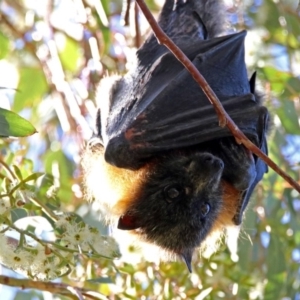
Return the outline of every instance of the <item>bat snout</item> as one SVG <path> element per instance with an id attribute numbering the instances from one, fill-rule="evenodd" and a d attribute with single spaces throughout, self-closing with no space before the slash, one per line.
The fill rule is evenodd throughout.
<path id="1" fill-rule="evenodd" d="M 222 171 L 224 168 L 224 162 L 219 158 L 209 153 L 203 153 L 200 158 L 199 163 L 204 167 L 213 172 L 215 172 Z"/>
<path id="2" fill-rule="evenodd" d="M 218 169 L 222 169 L 223 171 L 224 167 L 224 162 L 220 159 L 215 157 L 215 158 L 212 163 L 212 165 Z"/>
<path id="3" fill-rule="evenodd" d="M 187 169 L 188 175 L 192 182 L 196 187 L 195 192 L 196 190 L 196 194 L 204 189 L 209 189 L 216 190 L 219 186 L 220 180 L 223 173 L 224 168 L 224 164 L 223 160 L 212 154 L 207 152 L 198 152 L 192 157 L 192 161 L 189 165 Z"/>

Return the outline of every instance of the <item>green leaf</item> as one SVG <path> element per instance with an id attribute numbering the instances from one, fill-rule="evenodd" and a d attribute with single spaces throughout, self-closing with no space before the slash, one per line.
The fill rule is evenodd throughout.
<path id="1" fill-rule="evenodd" d="M 104 48 L 102 52 L 102 54 L 104 53 L 108 53 L 110 48 L 111 42 L 111 34 L 109 29 L 103 26 L 102 27 L 101 29 L 104 41 Z"/>
<path id="2" fill-rule="evenodd" d="M 21 182 L 23 179 L 20 169 L 15 165 L 12 166 L 16 175 Z"/>
<path id="3" fill-rule="evenodd" d="M 34 173 L 30 175 L 23 180 L 23 182 L 26 182 L 34 180 L 34 181 L 38 179 L 40 177 L 44 175 L 44 173 L 37 172 L 39 173 Z"/>
<path id="4" fill-rule="evenodd" d="M 20 71 L 20 78 L 17 90 L 20 91 L 16 93 L 13 105 L 13 110 L 18 112 L 27 107 L 31 108 L 40 103 L 43 96 L 43 94 L 47 92 L 48 88 L 44 73 L 41 69 L 35 68 L 21 68 Z"/>
<path id="5" fill-rule="evenodd" d="M 45 169 L 48 174 L 51 174 L 53 167 L 54 164 L 58 166 L 60 185 L 59 191 L 58 191 L 57 195 L 62 202 L 69 202 L 70 200 L 73 196 L 72 191 L 69 184 L 72 180 L 73 172 L 73 168 L 74 168 L 71 162 L 67 157 L 63 151 L 59 150 L 54 152 L 50 151 L 49 151 L 44 155 Z"/>
<path id="6" fill-rule="evenodd" d="M 9 192 L 11 188 L 11 182 L 9 178 L 7 177 L 5 175 L 1 184 L 1 188 L 3 193 L 5 194 Z"/>
<path id="7" fill-rule="evenodd" d="M 23 137 L 31 135 L 37 132 L 36 130 L 31 123 L 23 118 L 17 114 L 8 110 L 1 108 L 0 109 L 0 136 L 5 137 L 11 136 L 18 137 Z"/>
<path id="8" fill-rule="evenodd" d="M 59 56 L 61 60 L 61 62 L 64 68 L 65 69 L 72 72 L 76 72 L 78 69 L 80 65 L 80 60 L 82 56 L 79 45 L 75 41 L 68 37 L 64 35 L 61 34 L 59 35 L 62 39 L 58 42 L 60 42 L 59 45 L 63 44 L 63 46 L 58 48 L 59 52 Z"/>
<path id="9" fill-rule="evenodd" d="M 288 79 L 285 84 L 285 89 L 282 96 L 283 99 L 290 98 L 294 98 L 298 97 L 298 96 L 300 92 L 300 81 L 298 78 L 292 77 Z"/>
<path id="10" fill-rule="evenodd" d="M 34 192 L 34 186 L 26 184 L 26 182 L 33 180 L 36 176 L 36 174 L 31 175 L 33 176 L 29 176 L 25 179 L 21 181 L 10 190 L 10 194 L 11 194 L 17 190 L 19 189 L 26 190 L 31 191 L 29 192 Z M 43 175 L 42 172 L 41 175 Z"/>
<path id="11" fill-rule="evenodd" d="M 281 122 L 287 133 L 294 134 L 299 134 L 300 126 L 299 126 L 297 110 L 296 111 L 295 103 L 291 101 L 283 101 L 285 100 L 281 101 L 281 106 L 276 112 Z"/>
<path id="12" fill-rule="evenodd" d="M 6 57 L 9 52 L 9 40 L 1 31 L 0 34 L 0 59 L 2 59 Z"/>
<path id="13" fill-rule="evenodd" d="M 269 66 L 266 67 L 262 68 L 261 67 L 260 72 L 261 70 L 266 81 L 267 79 L 271 84 L 272 92 L 276 93 L 277 94 L 281 94 L 285 89 L 286 82 L 293 76 L 290 73 L 281 71 L 273 67 Z"/>
<path id="14" fill-rule="evenodd" d="M 53 175 L 46 173 L 42 179 L 41 183 L 39 187 L 40 190 L 47 190 L 54 185 L 54 179 Z"/>
<path id="15" fill-rule="evenodd" d="M 270 242 L 268 249 L 268 253 L 266 257 L 267 258 L 268 272 L 268 277 L 271 277 L 277 274 L 284 272 L 286 268 L 286 261 L 284 249 L 284 245 L 278 236 L 274 234 L 271 234 L 270 237 L 271 237 Z"/>
<path id="16" fill-rule="evenodd" d="M 16 300 L 31 300 L 33 299 L 42 300 L 44 299 L 42 295 L 33 290 L 29 290 L 28 292 L 22 292 L 24 291 L 19 292 L 15 295 L 13 299 Z"/>
<path id="17" fill-rule="evenodd" d="M 11 215 L 12 221 L 13 223 L 20 219 L 27 217 L 27 213 L 26 210 L 20 208 L 16 208 L 11 211 Z"/>
<path id="18" fill-rule="evenodd" d="M 115 282 L 109 277 L 97 277 L 99 278 L 90 279 L 92 280 L 87 280 L 87 282 L 95 283 L 106 284 L 112 284 Z"/>
<path id="19" fill-rule="evenodd" d="M 134 274 L 135 273 L 135 269 L 134 268 L 131 264 L 125 263 L 124 266 L 120 267 L 119 270 L 124 273 L 130 274 Z"/>
<path id="20" fill-rule="evenodd" d="M 273 275 L 268 278 L 268 281 L 265 290 L 265 294 L 263 299 L 267 300 L 280 299 L 281 292 L 285 284 L 286 280 L 286 274 L 285 272 L 281 272 L 283 273 Z"/>
<path id="21" fill-rule="evenodd" d="M 54 179 L 53 175 L 46 173 L 42 178 L 42 180 L 38 183 L 40 184 L 37 188 L 37 196 L 39 200 L 46 204 L 50 209 L 55 210 L 59 208 L 60 206 L 60 200 L 57 196 L 57 190 L 54 183 L 55 179 Z"/>

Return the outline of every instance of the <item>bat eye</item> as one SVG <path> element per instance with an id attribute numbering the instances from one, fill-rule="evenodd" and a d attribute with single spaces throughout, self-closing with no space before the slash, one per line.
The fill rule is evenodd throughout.
<path id="1" fill-rule="evenodd" d="M 169 185 L 164 188 L 164 192 L 165 196 L 167 202 L 171 202 L 178 199 L 183 193 L 184 192 L 182 188 L 180 186 L 176 185 Z"/>
<path id="2" fill-rule="evenodd" d="M 202 203 L 200 209 L 201 216 L 204 218 L 210 211 L 211 208 L 209 204 L 207 203 Z"/>

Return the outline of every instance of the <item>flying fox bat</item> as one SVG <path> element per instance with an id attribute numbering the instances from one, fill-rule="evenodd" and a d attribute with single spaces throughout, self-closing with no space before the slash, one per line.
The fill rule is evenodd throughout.
<path id="1" fill-rule="evenodd" d="M 100 105 L 97 115 L 95 133 L 86 148 L 83 158 L 84 178 L 87 194 L 99 202 L 108 221 L 116 223 L 119 229 L 131 231 L 143 240 L 154 244 L 171 253 L 182 257 L 191 272 L 191 261 L 194 250 L 207 242 L 212 235 L 224 233 L 227 227 L 240 225 L 252 192 L 267 170 L 265 163 L 236 141 L 227 128 L 220 127 L 216 113 L 204 93 L 189 73 L 164 46 L 160 46 L 152 34 L 136 53 L 136 65 L 128 74 L 115 80 L 106 96 L 99 94 Z M 220 100 L 226 111 L 245 135 L 265 153 L 267 153 L 266 133 L 268 126 L 268 111 L 261 103 L 255 92 L 255 74 L 249 81 L 244 60 L 244 45 L 245 31 L 221 36 L 226 23 L 222 3 L 216 0 L 166 0 L 159 18 L 159 24 L 188 57 L 205 78 Z"/>

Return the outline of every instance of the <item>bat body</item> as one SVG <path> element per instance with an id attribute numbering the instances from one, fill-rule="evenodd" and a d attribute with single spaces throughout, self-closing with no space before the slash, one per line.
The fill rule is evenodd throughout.
<path id="1" fill-rule="evenodd" d="M 143 240 L 157 245 L 169 252 L 183 257 L 189 268 L 194 250 L 204 244 L 208 237 L 223 233 L 227 227 L 241 224 L 243 214 L 253 190 L 268 168 L 264 163 L 241 145 L 237 144 L 228 129 L 219 127 L 216 113 L 201 89 L 191 76 L 169 51 L 158 43 L 152 34 L 136 53 L 136 66 L 125 76 L 117 79 L 111 85 L 107 96 L 100 95 L 100 105 L 97 116 L 95 134 L 88 144 L 83 157 L 83 164 L 87 194 L 101 203 L 103 211 L 109 222 L 116 222 L 119 229 L 129 230 Z M 244 57 L 244 32 L 221 36 L 226 25 L 221 2 L 214 0 L 195 0 L 179 1 L 167 0 L 159 17 L 159 23 L 162 28 L 183 51 L 200 71 L 219 98 L 227 112 L 239 127 L 263 152 L 267 153 L 266 135 L 268 124 L 268 112 L 254 92 L 255 76 L 248 80 Z"/>

